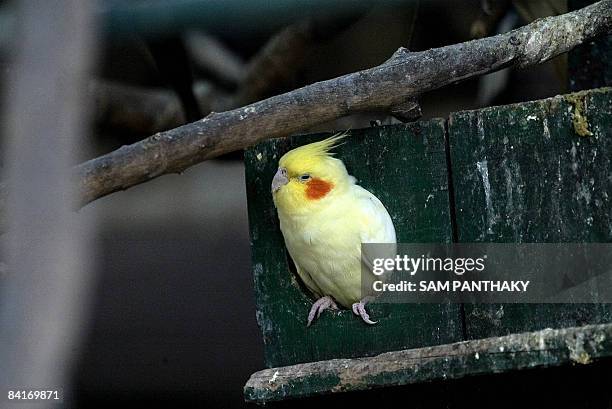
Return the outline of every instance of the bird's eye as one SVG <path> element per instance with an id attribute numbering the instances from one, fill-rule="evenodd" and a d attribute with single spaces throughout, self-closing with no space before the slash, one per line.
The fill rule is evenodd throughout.
<path id="1" fill-rule="evenodd" d="M 310 174 L 306 174 L 308 173 L 304 174 L 303 174 L 299 176 L 300 181 L 307 181 L 311 178 Z"/>

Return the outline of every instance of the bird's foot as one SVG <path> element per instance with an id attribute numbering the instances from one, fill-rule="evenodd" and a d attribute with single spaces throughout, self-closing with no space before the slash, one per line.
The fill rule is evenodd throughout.
<path id="1" fill-rule="evenodd" d="M 307 326 L 310 326 L 313 321 L 320 316 L 323 311 L 329 308 L 334 309 L 338 309 L 337 305 L 331 297 L 327 296 L 320 298 L 316 301 L 313 304 L 308 315 L 308 321 Z"/>
<path id="2" fill-rule="evenodd" d="M 352 304 L 352 310 L 355 315 L 360 316 L 365 323 L 372 325 L 377 323 L 377 322 L 370 320 L 369 314 L 367 312 L 365 308 L 365 306 L 368 301 L 367 299 L 364 299 L 359 302 Z"/>

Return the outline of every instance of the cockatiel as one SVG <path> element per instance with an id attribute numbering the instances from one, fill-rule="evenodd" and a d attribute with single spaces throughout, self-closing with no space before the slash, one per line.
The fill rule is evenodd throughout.
<path id="1" fill-rule="evenodd" d="M 273 179 L 271 188 L 286 246 L 295 265 L 299 276 L 309 290 L 317 297 L 308 315 L 308 326 L 327 308 L 337 309 L 337 303 L 351 310 L 369 324 L 376 324 L 370 318 L 365 307 L 370 297 L 362 297 L 361 276 L 361 263 L 372 264 L 361 255 L 361 243 L 396 243 L 396 236 L 392 219 L 381 201 L 374 195 L 355 183 L 355 178 L 349 175 L 342 161 L 334 157 L 330 152 L 345 135 L 336 135 L 327 139 L 293 149 L 281 157 L 278 169 Z"/>

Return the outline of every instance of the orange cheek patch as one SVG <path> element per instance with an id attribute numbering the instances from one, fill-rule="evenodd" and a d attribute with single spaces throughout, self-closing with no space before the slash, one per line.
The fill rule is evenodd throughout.
<path id="1" fill-rule="evenodd" d="M 306 183 L 307 188 L 306 189 L 306 194 L 308 199 L 317 200 L 322 198 L 328 194 L 331 190 L 333 188 L 333 184 L 329 182 L 319 179 L 313 179 Z"/>

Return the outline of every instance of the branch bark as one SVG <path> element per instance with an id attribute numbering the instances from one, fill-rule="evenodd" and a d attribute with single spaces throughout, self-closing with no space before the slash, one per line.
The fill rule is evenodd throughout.
<path id="1" fill-rule="evenodd" d="M 563 53 L 592 38 L 612 31 L 612 0 L 604 0 L 577 11 L 536 21 L 509 33 L 421 52 L 410 52 L 402 47 L 382 65 L 311 85 L 236 109 L 220 113 L 212 113 L 202 120 L 160 133 L 77 166 L 75 172 L 84 204 L 106 195 L 150 180 L 168 173 L 178 173 L 198 163 L 232 151 L 245 148 L 269 138 L 282 137 L 352 113 L 374 110 L 390 110 L 423 93 L 460 81 L 514 65 L 524 67 L 541 63 Z"/>

